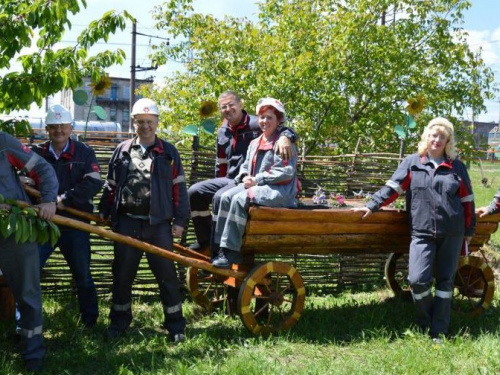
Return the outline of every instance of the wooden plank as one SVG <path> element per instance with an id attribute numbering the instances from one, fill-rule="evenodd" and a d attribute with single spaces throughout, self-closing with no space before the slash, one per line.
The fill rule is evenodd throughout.
<path id="1" fill-rule="evenodd" d="M 321 235 L 334 234 L 357 234 L 366 234 L 370 233 L 377 234 L 381 233 L 388 234 L 407 235 L 409 231 L 407 223 L 386 224 L 370 223 L 364 223 L 322 222 L 307 222 L 267 221 L 249 220 L 246 230 L 246 235 L 254 235 L 269 234 L 280 235 L 317 234 Z"/>
<path id="2" fill-rule="evenodd" d="M 410 239 L 409 235 L 398 235 L 388 236 L 384 234 L 343 234 L 321 235 L 285 235 L 255 235 L 245 236 L 243 246 L 246 251 L 252 249 L 266 249 L 265 253 L 278 254 L 282 248 L 291 247 L 298 248 L 302 248 L 304 253 L 310 254 L 316 248 L 328 249 L 332 252 L 336 252 L 340 249 L 366 249 L 390 247 L 392 248 L 401 246 L 408 247 Z"/>
<path id="3" fill-rule="evenodd" d="M 400 211 L 383 211 L 375 212 L 366 219 L 362 219 L 363 213 L 351 211 L 347 209 L 296 209 L 282 208 L 260 207 L 251 207 L 249 212 L 250 220 L 269 221 L 292 221 L 305 223 L 306 222 L 317 222 L 370 223 L 407 223 L 407 216 L 406 212 Z"/>

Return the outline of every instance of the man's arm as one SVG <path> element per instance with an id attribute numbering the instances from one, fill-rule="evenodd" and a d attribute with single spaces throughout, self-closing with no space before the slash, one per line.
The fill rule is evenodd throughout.
<path id="1" fill-rule="evenodd" d="M 278 152 L 283 160 L 288 160 L 292 158 L 293 152 L 292 144 L 298 140 L 298 135 L 293 129 L 285 127 L 280 128 L 280 137 L 277 143 Z"/>
<path id="2" fill-rule="evenodd" d="M 104 183 L 101 177 L 101 170 L 98 164 L 94 151 L 90 147 L 84 151 L 86 151 L 84 155 L 82 155 L 82 160 L 76 160 L 85 162 L 83 179 L 76 185 L 65 192 L 61 197 L 62 204 L 65 206 L 75 206 L 84 205 L 91 201 L 94 197 L 101 189 Z"/>

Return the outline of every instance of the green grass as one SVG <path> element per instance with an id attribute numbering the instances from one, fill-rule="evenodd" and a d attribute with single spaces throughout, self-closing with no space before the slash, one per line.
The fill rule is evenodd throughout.
<path id="1" fill-rule="evenodd" d="M 252 336 L 244 327 L 238 317 L 230 317 L 219 312 L 206 314 L 188 300 L 184 305 L 185 315 L 188 320 L 187 342 L 175 346 L 160 327 L 163 319 L 162 308 L 158 298 L 149 296 L 133 301 L 134 323 L 126 336 L 114 341 L 107 340 L 105 334 L 108 321 L 109 296 L 100 298 L 100 321 L 93 330 L 82 329 L 78 321 L 76 300 L 72 298 L 44 297 L 45 333 L 47 352 L 44 374 L 242 374 L 246 375 L 275 374 L 492 374 L 500 372 L 500 297 L 497 289 L 492 306 L 481 316 L 473 318 L 453 311 L 450 331 L 453 336 L 442 345 L 434 345 L 430 339 L 414 329 L 414 304 L 394 298 L 387 289 L 358 293 L 345 292 L 339 295 L 307 295 L 304 313 L 298 323 L 290 330 L 265 339 Z M 23 373 L 22 361 L 5 335 L 13 329 L 13 322 L 0 322 L 0 374 L 12 374 Z M 480 184 L 481 174 L 478 167 L 473 167 L 471 171 L 477 206 L 485 205 L 491 201 L 498 186 L 485 187 Z M 500 175 L 500 164 L 484 164 L 485 175 L 490 182 Z M 494 259 L 499 245 L 498 235 L 494 235 L 491 246 L 486 249 L 489 256 Z"/>

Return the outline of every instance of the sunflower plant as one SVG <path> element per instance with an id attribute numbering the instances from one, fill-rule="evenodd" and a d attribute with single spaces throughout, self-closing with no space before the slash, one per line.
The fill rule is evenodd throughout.
<path id="1" fill-rule="evenodd" d="M 185 126 L 182 130 L 185 134 L 188 134 L 194 136 L 199 136 L 202 130 L 209 134 L 214 134 L 216 126 L 216 123 L 214 115 L 218 108 L 216 103 L 212 101 L 204 101 L 200 106 L 198 112 L 200 119 L 199 124 L 193 124 Z"/>
<path id="2" fill-rule="evenodd" d="M 100 106 L 92 106 L 95 97 L 104 94 L 106 90 L 110 88 L 112 84 L 111 78 L 107 74 L 101 76 L 98 80 L 94 80 L 90 82 L 91 91 L 90 89 L 92 95 L 90 101 L 84 131 L 83 139 L 87 138 L 86 137 L 87 129 L 90 116 L 91 112 L 95 113 L 98 118 L 105 121 L 107 114 L 105 109 Z M 78 90 L 73 93 L 73 99 L 76 105 L 84 105 L 87 103 L 88 97 L 87 93 L 83 90 Z"/>
<path id="3" fill-rule="evenodd" d="M 404 154 L 405 148 L 405 141 L 412 130 L 415 129 L 417 124 L 416 119 L 423 110 L 425 105 L 426 100 L 420 93 L 417 97 L 409 98 L 407 101 L 407 105 L 405 109 L 408 113 L 404 113 L 404 125 L 399 124 L 395 125 L 394 130 L 401 140 L 401 145 L 400 154 L 401 158 Z"/>
<path id="4" fill-rule="evenodd" d="M 404 118 L 404 125 L 397 124 L 394 129 L 396 133 L 402 140 L 406 139 L 410 131 L 416 127 L 416 122 L 415 118 L 423 111 L 426 100 L 420 93 L 417 97 L 408 99 L 406 108 L 405 108 L 408 113 L 405 113 Z"/>

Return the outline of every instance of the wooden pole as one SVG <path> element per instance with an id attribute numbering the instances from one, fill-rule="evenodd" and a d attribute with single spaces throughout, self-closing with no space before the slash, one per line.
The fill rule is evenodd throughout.
<path id="1" fill-rule="evenodd" d="M 218 275 L 229 277 L 233 277 L 237 279 L 242 280 L 246 277 L 246 273 L 236 271 L 228 269 L 223 269 L 212 266 L 207 260 L 195 259 L 174 253 L 170 251 L 145 242 L 140 241 L 131 237 L 119 234 L 112 231 L 77 220 L 58 215 L 54 215 L 51 221 L 58 225 L 62 225 L 87 232 L 92 233 L 105 238 L 131 246 L 135 247 L 146 252 L 154 254 L 182 264 L 186 266 L 190 266 L 205 270 Z M 21 201 L 17 201 L 17 205 L 24 208 L 30 206 L 28 203 Z M 201 256 L 208 258 L 201 254 L 195 253 Z M 37 207 L 32 206 L 31 207 L 35 209 Z"/>
<path id="2" fill-rule="evenodd" d="M 109 226 L 111 222 L 103 219 L 98 215 L 82 211 L 70 207 L 66 207 L 62 210 L 74 216 L 81 218 L 85 220 L 92 221 L 99 225 Z M 192 250 L 184 247 L 174 242 L 173 247 L 178 251 L 193 258 L 200 259 L 200 260 L 209 261 L 210 257 Z M 23 185 L 25 191 L 32 197 L 37 198 L 42 197 L 39 191 L 27 185 Z"/>

